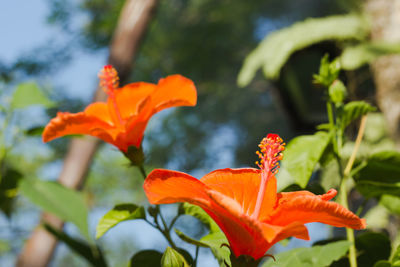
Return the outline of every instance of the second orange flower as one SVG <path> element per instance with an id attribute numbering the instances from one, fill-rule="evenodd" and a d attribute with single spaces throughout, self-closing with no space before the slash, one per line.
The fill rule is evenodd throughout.
<path id="1" fill-rule="evenodd" d="M 99 74 L 100 81 L 100 85 L 108 95 L 107 103 L 98 102 L 91 104 L 82 112 L 75 113 L 59 112 L 56 117 L 51 120 L 45 128 L 43 135 L 43 141 L 47 142 L 62 136 L 76 134 L 84 134 L 96 137 L 116 146 L 124 153 L 128 152 L 128 148 L 132 146 L 140 148 L 146 126 L 152 115 L 166 108 L 178 106 L 192 106 L 196 105 L 197 97 L 196 89 L 194 84 L 191 80 L 180 75 L 172 75 L 159 80 L 158 84 L 139 82 L 129 84 L 119 88 L 119 79 L 116 71 L 112 66 L 106 65 Z"/>

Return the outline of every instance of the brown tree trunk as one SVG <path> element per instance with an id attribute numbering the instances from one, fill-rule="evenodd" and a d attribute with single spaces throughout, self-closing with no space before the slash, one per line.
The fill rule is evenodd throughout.
<path id="1" fill-rule="evenodd" d="M 400 149 L 400 55 L 391 55 L 381 57 L 372 64 L 372 69 L 374 76 L 377 89 L 377 101 L 379 106 L 383 113 L 386 120 L 389 132 L 396 143 L 397 149 Z M 400 0 L 368 0 L 365 5 L 365 9 L 371 20 L 372 31 L 371 36 L 372 41 L 395 43 L 400 43 Z"/>
<path id="2" fill-rule="evenodd" d="M 118 71 L 122 85 L 130 75 L 135 55 L 138 49 L 140 41 L 144 35 L 151 19 L 158 0 L 127 0 L 121 12 L 117 27 L 114 32 L 113 39 L 110 46 L 110 54 L 108 60 L 108 64 L 112 64 Z M 72 140 L 65 158 L 63 168 L 58 179 L 59 182 L 69 188 L 78 189 L 82 187 L 93 156 L 100 142 L 91 136 Z M 31 236 L 27 241 L 24 248 L 19 256 L 17 263 L 17 267 L 42 267 L 48 265 L 52 257 L 55 248 L 57 244 L 57 239 L 55 238 L 39 225 L 34 231 Z M 51 225 L 57 229 L 62 229 L 63 223 L 61 220 L 51 214 L 43 213 L 41 220 Z M 101 88 L 97 88 L 93 101 L 106 101 L 106 95 Z"/>

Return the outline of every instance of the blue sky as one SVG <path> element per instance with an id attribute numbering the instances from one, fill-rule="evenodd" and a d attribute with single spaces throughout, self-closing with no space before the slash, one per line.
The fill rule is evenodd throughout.
<path id="1" fill-rule="evenodd" d="M 62 31 L 58 27 L 49 25 L 46 21 L 49 11 L 46 0 L 14 0 L 3 2 L 0 11 L 0 34 L 1 38 L 0 47 L 0 62 L 10 63 L 21 55 L 28 53 L 33 49 L 44 45 L 50 41 L 60 44 L 67 41 L 69 37 Z M 97 84 L 97 73 L 105 63 L 107 55 L 105 51 L 101 51 L 94 53 L 90 53 L 87 51 L 80 50 L 74 52 L 72 60 L 64 67 L 59 71 L 54 72 L 51 76 L 45 77 L 45 82 L 53 86 L 59 90 L 63 90 L 63 94 L 72 97 L 80 98 L 89 101 Z M 85 16 L 75 15 L 72 22 L 77 25 L 83 25 Z"/>

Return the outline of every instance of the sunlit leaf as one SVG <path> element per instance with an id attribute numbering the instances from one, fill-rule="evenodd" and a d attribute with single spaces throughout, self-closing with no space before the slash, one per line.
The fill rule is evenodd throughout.
<path id="1" fill-rule="evenodd" d="M 170 247 L 167 247 L 162 257 L 161 262 L 161 266 L 164 267 L 189 267 L 189 265 L 186 261 L 184 257 L 177 251 Z"/>
<path id="2" fill-rule="evenodd" d="M 49 225 L 45 224 L 44 226 L 46 229 L 48 231 L 64 243 L 72 250 L 76 253 L 84 258 L 94 266 L 97 267 L 106 267 L 107 265 L 102 252 L 99 248 L 93 245 L 93 246 L 81 240 L 76 239 L 71 237 L 64 232 L 55 229 Z"/>
<path id="3" fill-rule="evenodd" d="M 319 84 L 324 86 L 327 88 L 336 80 L 340 72 L 341 68 L 340 63 L 336 59 L 331 62 L 329 60 L 329 55 L 325 54 L 323 58 L 321 60 L 320 66 L 318 74 L 313 75 L 314 82 L 315 84 Z"/>
<path id="4" fill-rule="evenodd" d="M 400 53 L 400 44 L 396 43 L 395 44 L 387 43 L 364 43 L 354 46 L 350 46 L 346 47 L 340 57 L 340 61 L 343 69 L 348 70 L 354 70 L 364 65 L 372 62 L 378 58 L 378 57 L 390 54 L 396 54 Z"/>
<path id="5" fill-rule="evenodd" d="M 321 245 L 315 246 L 308 248 L 298 248 L 274 255 L 276 261 L 271 259 L 261 266 L 265 267 L 290 267 L 294 266 L 299 267 L 321 267 L 328 266 L 334 261 L 339 259 L 346 254 L 350 246 L 348 241 L 337 241 L 339 242 L 330 243 L 325 245 Z"/>
<path id="6" fill-rule="evenodd" d="M 47 108 L 51 107 L 55 105 L 55 103 L 48 99 L 44 94 L 39 88 L 36 83 L 32 82 L 26 82 L 28 83 L 23 83 L 19 85 L 14 93 L 11 103 L 12 108 L 25 108 L 32 105 L 40 105 Z"/>
<path id="7" fill-rule="evenodd" d="M 343 129 L 348 126 L 351 122 L 364 115 L 370 112 L 372 112 L 376 110 L 376 108 L 367 103 L 363 101 L 353 101 L 348 103 L 344 106 L 342 118 L 342 127 Z"/>
<path id="8" fill-rule="evenodd" d="M 215 232 L 220 231 L 219 227 L 203 209 L 195 205 L 187 203 L 182 204 L 182 209 L 184 214 L 192 216 L 200 220 L 210 231 L 211 232 Z"/>
<path id="9" fill-rule="evenodd" d="M 201 242 L 208 245 L 214 255 L 220 263 L 227 262 L 229 265 L 230 261 L 230 256 L 231 252 L 230 251 L 227 247 L 221 245 L 225 244 L 229 244 L 223 232 L 221 231 L 217 231 L 219 232 L 214 232 L 207 234 L 209 235 L 203 236 L 200 240 Z"/>
<path id="10" fill-rule="evenodd" d="M 313 135 L 309 135 L 299 136 L 290 141 L 284 153 L 284 157 L 282 161 L 282 168 L 289 172 L 297 184 L 299 184 L 302 188 L 306 187 L 308 182 L 315 167 L 319 161 L 323 153 L 329 142 L 330 138 L 329 134 L 324 132 L 318 132 Z"/>
<path id="11" fill-rule="evenodd" d="M 3 255 L 1 254 L 6 253 L 11 250 L 11 245 L 8 240 L 0 239 L 0 255 Z"/>
<path id="12" fill-rule="evenodd" d="M 163 255 L 161 252 L 154 250 L 142 250 L 133 255 L 130 261 L 130 267 L 140 267 L 145 266 L 160 267 L 161 265 L 161 260 Z"/>
<path id="13" fill-rule="evenodd" d="M 22 179 L 19 185 L 21 194 L 40 207 L 44 210 L 53 214 L 60 218 L 60 219 L 74 223 L 85 237 L 90 240 L 87 221 L 88 211 L 86 204 L 83 197 L 82 193 L 67 188 L 55 182 L 27 179 Z"/>
<path id="14" fill-rule="evenodd" d="M 222 265 L 225 261 L 230 264 L 230 251 L 225 246 L 221 247 L 222 244 L 229 244 L 223 232 L 219 228 L 217 224 L 212 220 L 206 212 L 199 207 L 185 202 L 182 206 L 182 210 L 184 214 L 193 216 L 201 221 L 205 225 L 210 229 L 210 232 L 199 240 L 196 240 L 186 235 L 180 231 L 175 229 L 176 232 L 181 239 L 189 243 L 200 246 L 204 246 L 209 247 L 214 255 Z"/>
<path id="15" fill-rule="evenodd" d="M 334 16 L 322 18 L 311 18 L 270 34 L 259 44 L 257 48 L 248 55 L 240 72 L 238 78 L 238 85 L 243 86 L 248 85 L 254 77 L 257 70 L 262 67 L 264 73 L 267 78 L 272 79 L 278 78 L 281 69 L 292 53 L 319 42 L 330 40 L 343 40 L 356 39 L 361 40 L 365 39 L 368 33 L 367 24 L 362 18 L 356 15 L 345 15 L 341 16 Z"/>
<path id="16" fill-rule="evenodd" d="M 398 197 L 390 195 L 382 195 L 379 203 L 386 207 L 389 211 L 398 215 L 400 215 L 400 196 Z"/>
<path id="17" fill-rule="evenodd" d="M 377 197 L 384 194 L 388 194 L 396 196 L 400 196 L 400 153 L 396 151 L 386 151 L 382 152 L 379 152 L 372 155 L 368 158 L 364 168 L 363 168 L 355 175 L 356 187 L 365 197 Z"/>
<path id="18" fill-rule="evenodd" d="M 393 255 L 392 260 L 392 265 L 395 267 L 399 267 L 400 265 L 400 245 L 399 245 Z"/>
<path id="19" fill-rule="evenodd" d="M 200 241 L 194 239 L 184 234 L 184 233 L 177 229 L 174 229 L 175 232 L 178 236 L 180 238 L 184 241 L 191 244 L 201 247 L 209 247 L 209 245 Z"/>
<path id="20" fill-rule="evenodd" d="M 205 247 L 210 248 L 212 252 L 217 259 L 221 263 L 225 262 L 223 261 L 229 262 L 228 260 L 230 257 L 230 253 L 229 249 L 224 246 L 221 247 L 222 244 L 228 244 L 228 242 L 225 236 L 222 231 L 210 233 L 207 235 L 203 236 L 200 240 L 196 240 L 186 235 L 180 231 L 176 229 L 175 230 L 176 234 L 184 241 L 191 244 L 201 247 Z"/>
<path id="21" fill-rule="evenodd" d="M 145 217 L 145 211 L 143 207 L 132 204 L 120 204 L 115 206 L 112 210 L 108 211 L 100 220 L 96 228 L 96 237 L 97 239 L 104 235 L 108 231 L 119 223 L 127 220 L 144 219 Z"/>
<path id="22" fill-rule="evenodd" d="M 382 205 L 376 205 L 367 211 L 367 213 L 363 216 L 366 221 L 369 228 L 374 229 L 381 228 L 385 228 L 387 225 L 389 221 L 389 215 L 390 215 L 387 209 Z M 382 202 L 379 203 L 382 204 Z"/>

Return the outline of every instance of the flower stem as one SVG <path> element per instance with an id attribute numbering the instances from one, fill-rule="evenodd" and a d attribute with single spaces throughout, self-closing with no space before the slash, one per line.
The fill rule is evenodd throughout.
<path id="1" fill-rule="evenodd" d="M 360 126 L 353 151 L 351 156 L 348 162 L 344 171 L 344 176 L 349 176 L 350 173 L 356 157 L 356 155 L 360 146 L 364 133 L 365 129 L 367 116 L 365 115 L 361 118 Z"/>
<path id="2" fill-rule="evenodd" d="M 139 165 L 138 166 L 138 167 L 143 177 L 143 179 L 146 179 L 147 175 L 145 170 L 143 164 Z"/>
<path id="3" fill-rule="evenodd" d="M 351 156 L 343 172 L 343 176 L 340 187 L 340 204 L 344 206 L 344 207 L 348 209 L 347 188 L 346 184 L 348 180 L 351 176 L 350 177 L 351 170 L 361 143 L 362 138 L 364 134 L 366 122 L 366 115 L 364 115 L 361 120 L 360 127 L 357 136 L 354 148 Z M 351 267 L 357 267 L 357 260 L 355 242 L 354 234 L 354 230 L 350 228 L 346 228 L 347 239 L 351 244 L 349 250 L 349 261 Z"/>
<path id="4" fill-rule="evenodd" d="M 347 239 L 351 244 L 350 243 L 349 253 L 349 257 L 350 267 L 357 267 L 357 262 L 356 251 L 354 233 L 353 229 L 346 227 L 346 233 Z M 340 187 L 340 200 L 339 200 L 341 205 L 348 209 L 347 189 L 346 185 L 347 179 L 346 177 L 343 177 Z"/>
<path id="5" fill-rule="evenodd" d="M 195 255 L 194 264 L 193 262 L 193 267 L 197 267 L 197 263 L 199 251 L 199 246 L 196 246 Z"/>

